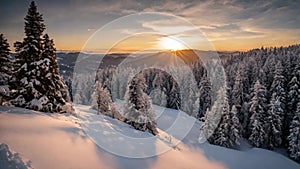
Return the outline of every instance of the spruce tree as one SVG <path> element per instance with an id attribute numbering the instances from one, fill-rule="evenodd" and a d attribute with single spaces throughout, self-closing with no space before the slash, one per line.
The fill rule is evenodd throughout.
<path id="1" fill-rule="evenodd" d="M 38 76 L 41 76 L 41 71 L 37 64 L 40 59 L 41 59 L 42 55 L 43 46 L 42 45 L 42 35 L 45 28 L 43 21 L 42 15 L 38 12 L 34 1 L 32 1 L 28 10 L 28 12 L 25 18 L 25 37 L 22 42 L 15 42 L 16 52 L 16 61 L 18 65 L 18 69 L 15 73 L 16 77 L 16 92 L 13 97 L 12 104 L 17 106 L 24 107 L 37 110 L 41 108 L 39 102 L 45 103 L 46 98 L 42 97 L 42 95 L 46 90 L 39 80 L 37 80 Z M 43 98 L 40 100 L 38 99 Z"/>
<path id="2" fill-rule="evenodd" d="M 281 104 L 282 105 L 280 105 L 283 111 L 285 111 L 286 94 L 285 85 L 284 87 L 285 81 L 285 77 L 283 75 L 283 67 L 281 63 L 282 62 L 278 62 L 275 67 L 274 78 L 274 80 L 272 84 L 271 89 L 272 94 L 276 94 L 276 97 L 278 97 Z M 283 116 L 283 114 L 280 115 Z"/>
<path id="3" fill-rule="evenodd" d="M 278 98 L 276 93 L 273 93 L 271 101 L 269 106 L 267 116 L 268 114 L 267 121 L 267 127 L 266 131 L 267 137 L 267 144 L 268 148 L 272 149 L 281 145 L 282 141 L 282 120 L 283 110 L 281 106 L 280 96 Z"/>
<path id="4" fill-rule="evenodd" d="M 25 37 L 22 42 L 15 42 L 16 52 L 16 61 L 18 70 L 15 71 L 16 83 L 13 87 L 16 91 L 13 95 L 13 99 L 10 102 L 16 106 L 23 107 L 36 110 L 48 112 L 58 112 L 71 111 L 72 107 L 69 102 L 68 92 L 66 86 L 58 73 L 58 68 L 53 40 L 51 40 L 47 34 L 43 37 L 44 27 L 42 15 L 37 10 L 37 8 L 33 0 L 30 5 L 28 12 L 25 18 Z"/>
<path id="5" fill-rule="evenodd" d="M 239 69 L 236 75 L 234 84 L 232 94 L 232 102 L 235 106 L 238 112 L 240 112 L 244 99 L 243 98 L 244 94 L 243 93 L 243 86 L 242 79 Z"/>
<path id="6" fill-rule="evenodd" d="M 243 121 L 246 120 L 247 116 L 246 115 L 247 111 L 242 111 L 242 108 L 245 101 L 245 95 L 243 91 L 244 90 L 243 83 L 240 71 L 240 69 L 239 69 L 236 75 L 234 84 L 232 92 L 232 103 L 234 106 L 236 110 L 236 116 L 237 116 L 239 121 Z"/>
<path id="7" fill-rule="evenodd" d="M 287 139 L 288 139 L 288 148 L 289 156 L 295 160 L 299 162 L 300 162 L 300 101 L 297 105 L 297 110 L 296 108 L 295 114 L 291 123 L 290 128 L 290 133 Z"/>
<path id="8" fill-rule="evenodd" d="M 121 115 L 117 109 L 112 101 L 111 96 L 107 88 L 102 87 L 101 83 L 98 81 L 96 81 L 95 85 L 95 89 L 93 95 L 93 108 L 97 109 L 98 110 L 98 114 L 102 114 L 119 120 L 122 121 L 124 120 L 123 116 Z"/>
<path id="9" fill-rule="evenodd" d="M 10 52 L 9 45 L 6 38 L 5 38 L 3 34 L 0 34 L 0 64 L 1 62 L 0 71 L 0 106 L 2 103 L 3 102 L 8 100 L 10 96 L 9 81 L 11 80 L 12 76 L 12 63 L 13 65 L 12 59 L 10 55 Z"/>
<path id="10" fill-rule="evenodd" d="M 146 93 L 144 91 L 145 87 L 146 89 L 145 79 L 142 74 L 143 73 L 141 73 L 136 76 L 129 82 L 125 96 L 124 113 L 126 120 L 125 120 L 128 124 L 133 126 L 135 129 L 143 131 L 148 131 L 154 135 L 158 133 L 156 128 L 155 113 L 152 107 L 150 99 Z"/>
<path id="11" fill-rule="evenodd" d="M 6 38 L 5 38 L 3 34 L 0 34 L 0 64 L 1 62 L 0 71 L 1 74 L 0 79 L 0 85 L 7 85 L 8 83 L 9 78 L 11 78 L 12 74 L 12 59 L 10 55 L 10 51 L 9 47 L 10 47 L 8 43 Z"/>
<path id="12" fill-rule="evenodd" d="M 233 106 L 231 112 L 229 108 L 228 97 L 225 89 L 221 88 L 221 89 L 218 95 L 217 102 L 221 98 L 223 98 L 222 105 L 223 105 L 222 109 L 221 118 L 217 128 L 216 128 L 214 133 L 210 139 L 209 140 L 211 143 L 230 148 L 234 146 L 239 144 L 240 135 L 239 130 L 240 132 L 240 125 L 239 120 L 237 116 L 237 110 L 235 106 Z"/>
<path id="13" fill-rule="evenodd" d="M 200 84 L 200 88 L 199 93 L 200 91 L 199 110 L 199 114 L 198 118 L 204 117 L 207 110 L 211 108 L 211 85 L 208 79 L 204 76 L 201 81 Z"/>
<path id="14" fill-rule="evenodd" d="M 58 65 L 56 57 L 56 49 L 55 49 L 53 40 L 47 35 L 49 34 L 45 34 L 43 37 L 43 51 L 41 60 L 39 61 L 41 68 L 41 82 L 44 87 L 45 85 L 46 92 L 45 94 L 49 100 L 47 104 L 49 108 L 46 110 L 43 111 L 59 112 L 62 110 L 64 105 L 68 102 L 70 102 L 70 99 L 67 87 L 59 73 Z"/>
<path id="15" fill-rule="evenodd" d="M 216 144 L 215 142 L 217 138 L 216 139 L 215 131 L 217 130 L 217 126 L 218 127 L 223 115 L 223 108 L 226 103 L 225 98 L 226 100 L 225 90 L 224 88 L 220 88 L 216 99 L 213 104 L 211 110 L 207 109 L 206 113 L 205 113 L 203 118 L 202 118 L 204 122 L 202 124 L 200 128 L 201 132 L 201 135 L 205 136 L 206 139 L 211 143 Z"/>
<path id="16" fill-rule="evenodd" d="M 250 129 L 249 129 L 251 133 L 249 139 L 249 140 L 253 146 L 259 147 L 263 146 L 265 142 L 265 134 L 264 125 L 265 121 L 266 103 L 266 91 L 265 87 L 261 84 L 259 80 L 257 80 L 254 86 L 253 90 L 253 94 L 252 98 L 250 102 L 250 107 L 249 112 L 252 114 L 250 118 L 250 123 L 249 125 Z"/>
<path id="17" fill-rule="evenodd" d="M 213 136 L 213 143 L 225 147 L 232 147 L 233 145 L 233 143 L 230 137 L 231 120 L 229 107 L 228 98 L 227 93 L 226 95 L 226 90 L 222 88 L 223 91 L 221 91 L 222 94 L 217 97 L 223 97 L 224 101 L 223 102 L 223 106 L 222 110 L 221 119 L 219 124 Z"/>
<path id="18" fill-rule="evenodd" d="M 239 141 L 241 137 L 240 135 L 241 125 L 239 120 L 238 115 L 237 109 L 235 105 L 233 105 L 230 113 L 231 122 L 230 125 L 230 129 L 229 136 L 232 143 L 232 145 L 239 145 L 240 143 Z"/>
<path id="19" fill-rule="evenodd" d="M 288 99 L 287 106 L 287 110 L 286 114 L 284 118 L 284 135 L 287 136 L 289 130 L 290 124 L 294 116 L 295 112 L 296 108 L 297 110 L 297 105 L 299 101 L 300 103 L 300 85 L 298 76 L 294 75 L 294 76 L 290 82 L 288 84 L 288 93 L 287 97 Z"/>

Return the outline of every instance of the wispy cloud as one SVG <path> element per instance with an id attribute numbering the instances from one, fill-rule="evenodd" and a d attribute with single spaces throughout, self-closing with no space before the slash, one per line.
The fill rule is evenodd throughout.
<path id="1" fill-rule="evenodd" d="M 79 0 L 52 0 L 51 2 L 45 1 L 37 1 L 39 11 L 44 14 L 45 20 L 48 30 L 57 37 L 59 43 L 57 46 L 64 45 L 63 40 L 58 38 L 68 38 L 73 39 L 75 35 L 80 35 L 82 40 L 87 39 L 92 32 L 113 20 L 126 15 L 141 12 L 160 12 L 182 17 L 184 20 L 168 19 L 164 18 L 148 20 L 137 20 L 136 23 L 124 23 L 119 28 L 115 28 L 115 32 L 128 35 L 145 31 L 151 31 L 165 33 L 186 39 L 195 37 L 196 31 L 205 33 L 209 37 L 211 41 L 227 41 L 239 43 L 242 42 L 237 40 L 247 39 L 256 40 L 259 45 L 272 41 L 280 44 L 282 41 L 294 43 L 300 42 L 300 38 L 299 34 L 300 28 L 300 1 L 296 0 L 269 0 L 267 1 L 255 0 L 164 0 L 87 0 L 83 1 Z M 8 38 L 12 41 L 22 39 L 23 19 L 28 7 L 28 1 L 22 1 L 0 0 L 0 29 L 3 33 L 8 34 Z M 279 35 L 283 35 L 280 40 L 276 39 Z M 185 20 L 193 24 L 184 23 Z M 137 24 L 133 26 L 129 24 Z M 22 32 L 18 34 L 15 32 Z M 79 43 L 84 44 L 84 42 Z"/>

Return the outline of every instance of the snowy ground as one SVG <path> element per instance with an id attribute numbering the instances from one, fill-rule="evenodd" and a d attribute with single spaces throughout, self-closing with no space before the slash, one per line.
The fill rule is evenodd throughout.
<path id="1" fill-rule="evenodd" d="M 181 169 L 185 168 L 192 169 L 220 169 L 224 168 L 237 169 L 266 169 L 270 168 L 275 169 L 299 169 L 300 165 L 284 156 L 278 153 L 258 148 L 245 148 L 241 151 L 229 149 L 205 143 L 201 144 L 198 142 L 199 132 L 199 122 L 183 113 L 168 109 L 161 113 L 164 108 L 158 106 L 154 106 L 156 111 L 159 116 L 158 121 L 158 125 L 160 133 L 158 137 L 153 137 L 148 133 L 137 131 L 125 124 L 101 115 L 95 115 L 96 112 L 87 106 L 77 105 L 76 109 L 79 117 L 74 117 L 55 114 L 48 114 L 17 108 L 0 107 L 0 143 L 4 143 L 8 145 L 10 149 L 18 153 L 21 158 L 31 162 L 31 166 L 37 169 L 70 168 L 97 169 L 95 168 L 120 169 L 148 169 L 170 168 Z M 175 130 L 186 130 L 185 127 L 190 122 L 195 122 L 187 136 L 181 142 L 180 135 L 176 135 Z M 169 130 L 175 120 L 179 121 L 181 125 L 177 125 L 174 130 Z M 122 156 L 142 157 L 146 158 L 128 158 Z M 150 157 L 152 152 L 160 155 Z M 134 141 L 138 138 L 138 144 Z M 1 155 L 0 164 L 3 160 Z M 121 156 L 117 155 L 115 155 L 121 152 Z"/>

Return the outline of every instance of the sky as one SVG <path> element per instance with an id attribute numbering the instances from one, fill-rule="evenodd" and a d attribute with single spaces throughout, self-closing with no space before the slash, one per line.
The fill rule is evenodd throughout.
<path id="1" fill-rule="evenodd" d="M 204 50 L 235 51 L 243 51 L 255 48 L 274 46 L 285 46 L 300 43 L 300 1 L 296 0 L 270 0 L 266 1 L 258 0 L 146 0 L 87 0 L 83 1 L 77 0 L 36 0 L 39 12 L 42 13 L 45 21 L 46 31 L 54 40 L 57 50 L 71 50 L 78 51 L 83 50 L 104 52 L 108 50 L 115 52 L 126 52 L 142 50 L 153 50 L 166 49 L 166 46 L 176 45 L 173 41 L 181 43 L 182 48 L 190 48 Z M 3 33 L 12 47 L 15 41 L 21 41 L 24 36 L 24 18 L 27 12 L 31 0 L 0 0 L 0 33 Z M 171 44 L 161 44 L 166 42 Z M 173 40 L 165 40 L 169 38 Z"/>

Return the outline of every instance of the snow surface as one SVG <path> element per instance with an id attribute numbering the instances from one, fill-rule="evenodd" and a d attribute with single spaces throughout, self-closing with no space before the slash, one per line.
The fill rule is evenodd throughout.
<path id="1" fill-rule="evenodd" d="M 0 143 L 0 168 L 11 169 L 32 169 L 31 165 L 31 161 L 23 161 L 20 157 L 18 153 L 16 153 L 9 149 L 9 147 L 5 144 Z"/>
<path id="2" fill-rule="evenodd" d="M 185 168 L 190 169 L 221 169 L 225 168 L 234 169 L 266 169 L 270 168 L 275 169 L 299 169 L 300 165 L 281 154 L 263 149 L 247 147 L 247 144 L 243 145 L 244 149 L 241 151 L 230 149 L 205 143 L 200 144 L 198 141 L 199 134 L 200 122 L 195 120 L 179 111 L 164 108 L 158 106 L 154 106 L 158 116 L 158 121 L 159 135 L 154 137 L 148 133 L 135 130 L 128 125 L 105 116 L 101 115 L 96 115 L 96 111 L 91 110 L 89 106 L 76 105 L 77 117 L 58 114 L 48 114 L 19 108 L 5 107 L 0 107 L 0 142 L 9 145 L 10 148 L 18 153 L 22 159 L 30 159 L 32 168 L 54 169 L 53 168 L 95 169 L 97 168 L 118 169 L 151 169 L 170 168 L 181 169 Z M 167 130 L 178 117 L 182 117 L 184 124 L 190 121 L 195 122 L 187 136 L 181 141 L 177 137 L 175 133 Z M 132 154 L 143 155 L 143 152 L 147 152 L 151 149 L 154 153 L 164 148 L 169 150 L 159 155 L 146 158 L 130 158 L 119 156 L 109 152 L 109 146 L 125 150 Z M 135 142 L 131 142 L 126 138 L 146 138 L 150 140 L 148 146 L 138 146 Z M 120 110 L 122 102 L 118 102 Z M 122 133 L 123 137 L 115 136 Z M 185 127 L 179 125 L 178 129 Z"/>

